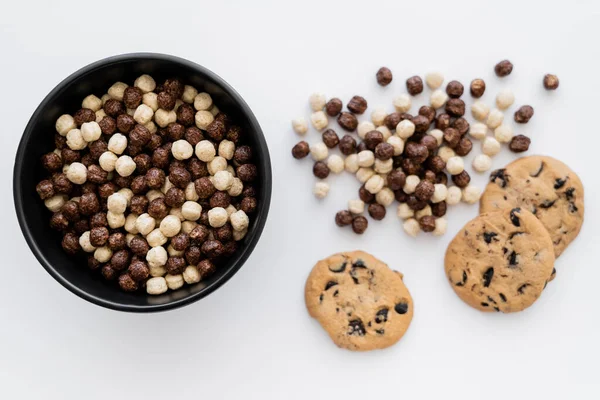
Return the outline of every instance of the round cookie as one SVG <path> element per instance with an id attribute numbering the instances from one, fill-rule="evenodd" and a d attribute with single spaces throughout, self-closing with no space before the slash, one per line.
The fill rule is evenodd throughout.
<path id="1" fill-rule="evenodd" d="M 553 247 L 550 236 L 542 224 L 532 213 L 520 208 L 514 208 L 494 211 L 480 215 L 466 224 L 448 246 L 445 257 L 445 270 L 450 283 L 457 295 L 469 305 L 482 311 L 517 312 L 531 306 L 539 297 L 552 273 L 555 259 Z"/>
<path id="2" fill-rule="evenodd" d="M 496 209 L 521 207 L 530 211 L 539 219 L 549 232 L 554 246 L 555 256 L 558 257 L 564 250 L 578 235 L 584 220 L 584 189 L 580 179 L 570 168 L 563 163 L 550 157 L 542 156 L 531 156 L 518 159 L 501 169 L 491 172 L 490 181 L 480 200 L 480 212 L 485 213 Z"/>
<path id="3" fill-rule="evenodd" d="M 362 251 L 339 253 L 318 262 L 310 273 L 305 286 L 305 301 L 309 314 L 318 321 L 339 347 L 357 351 L 363 351 L 386 348 L 396 343 L 403 336 L 411 322 L 413 314 L 413 302 L 409 292 L 403 282 L 403 275 L 391 269 L 381 261 Z"/>

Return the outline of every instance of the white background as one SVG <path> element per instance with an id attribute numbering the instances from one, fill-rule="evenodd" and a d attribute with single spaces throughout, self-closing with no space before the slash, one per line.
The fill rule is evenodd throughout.
<path id="1" fill-rule="evenodd" d="M 600 88 L 600 4 L 596 1 L 340 1 L 243 1 L 92 2 L 76 1 L 11 2 L 0 14 L 0 139 L 2 268 L 4 272 L 0 290 L 0 398 L 54 399 L 161 398 L 262 399 L 480 398 L 572 395 L 572 399 L 599 398 L 600 316 L 599 214 L 598 103 Z M 232 84 L 248 102 L 262 126 L 271 151 L 274 184 L 271 210 L 263 236 L 245 266 L 223 287 L 202 301 L 171 312 L 147 315 L 127 314 L 103 309 L 79 299 L 54 281 L 34 259 L 19 231 L 12 202 L 11 179 L 15 150 L 25 125 L 37 105 L 58 82 L 82 66 L 107 56 L 134 51 L 164 52 L 184 57 L 210 68 Z M 549 154 L 569 164 L 580 176 L 586 188 L 586 221 L 579 237 L 556 263 L 558 274 L 533 308 L 511 315 L 481 313 L 463 304 L 448 285 L 443 270 L 443 254 L 453 235 L 478 211 L 476 206 L 459 205 L 449 210 L 449 232 L 442 238 L 406 236 L 392 206 L 383 222 L 372 221 L 362 238 L 333 225 L 333 215 L 355 196 L 358 184 L 350 175 L 328 178 L 332 186 L 329 198 L 318 202 L 312 195 L 311 161 L 294 161 L 289 150 L 299 138 L 290 130 L 290 119 L 308 113 L 307 96 L 316 90 L 347 100 L 356 93 L 368 98 L 371 111 L 377 103 L 391 109 L 391 97 L 403 91 L 406 77 L 439 69 L 448 78 L 466 82 L 482 76 L 489 86 L 483 99 L 491 104 L 498 88 L 512 88 L 518 105 L 532 104 L 536 113 L 529 125 L 516 127 L 517 133 L 528 132 L 532 139 L 530 154 Z M 384 351 L 357 354 L 337 348 L 304 308 L 303 293 L 304 280 L 316 261 L 340 250 L 365 249 L 404 273 L 416 307 L 412 325 L 400 343 Z M 394 70 L 394 82 L 385 89 L 376 86 L 374 74 L 382 64 Z M 506 57 L 516 65 L 512 74 L 501 81 L 493 75 L 493 65 Z M 559 75 L 561 84 L 557 92 L 545 92 L 540 81 L 547 71 Z M 516 157 L 506 149 L 493 160 L 497 169 Z M 475 184 L 484 185 L 487 176 L 472 174 Z M 420 105 L 428 100 L 428 91 L 414 100 Z M 316 132 L 309 131 L 308 142 L 320 140 Z M 477 141 L 468 162 L 481 150 Z"/>

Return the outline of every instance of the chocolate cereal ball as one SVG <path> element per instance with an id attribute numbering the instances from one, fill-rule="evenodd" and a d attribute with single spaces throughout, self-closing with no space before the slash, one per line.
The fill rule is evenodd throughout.
<path id="1" fill-rule="evenodd" d="M 36 190 L 38 194 L 42 200 L 52 197 L 55 193 L 54 188 L 51 181 L 49 180 L 43 180 L 36 186 Z"/>
<path id="2" fill-rule="evenodd" d="M 373 204 L 369 204 L 368 209 L 369 215 L 375 220 L 382 220 L 384 219 L 386 214 L 386 210 L 384 206 L 380 204 L 376 203 L 371 203 Z"/>
<path id="3" fill-rule="evenodd" d="M 140 215 L 147 212 L 148 204 L 149 206 L 149 201 L 147 197 L 143 195 L 134 195 L 131 200 L 130 207 L 131 212 Z"/>
<path id="4" fill-rule="evenodd" d="M 341 139 L 339 143 L 339 148 L 342 154 L 347 155 L 345 156 L 350 155 L 356 153 L 357 144 L 355 139 L 352 136 L 348 135 L 344 135 Z"/>
<path id="5" fill-rule="evenodd" d="M 109 232 L 107 228 L 105 227 L 95 227 L 91 229 L 90 234 L 90 243 L 95 247 L 101 247 L 105 245 L 109 237 Z"/>
<path id="6" fill-rule="evenodd" d="M 358 125 L 358 121 L 355 115 L 352 114 L 347 112 L 341 112 L 338 116 L 337 120 L 339 125 L 345 130 L 350 132 L 355 131 Z"/>
<path id="7" fill-rule="evenodd" d="M 136 125 L 136 121 L 133 118 L 133 117 L 127 114 L 122 114 L 117 117 L 116 118 L 116 127 L 120 133 L 126 134 L 130 132 L 134 127 Z"/>
<path id="8" fill-rule="evenodd" d="M 202 199 L 207 199 L 211 197 L 215 193 L 216 189 L 211 181 L 208 177 L 202 177 L 194 181 L 194 185 L 197 195 Z"/>
<path id="9" fill-rule="evenodd" d="M 80 108 L 73 116 L 74 121 L 77 126 L 77 127 L 81 127 L 83 123 L 95 121 L 96 117 L 96 115 L 94 111 L 88 108 Z M 108 112 L 106 114 L 110 115 Z"/>
<path id="10" fill-rule="evenodd" d="M 214 264 L 211 260 L 206 259 L 199 262 L 197 266 L 201 279 L 205 279 L 211 275 L 216 271 L 216 268 Z"/>
<path id="11" fill-rule="evenodd" d="M 184 167 L 175 167 L 170 169 L 169 180 L 173 185 L 181 189 L 185 189 L 191 181 L 191 175 L 189 171 Z"/>
<path id="12" fill-rule="evenodd" d="M 366 230 L 368 227 L 368 220 L 363 216 L 356 216 L 353 220 L 352 224 L 352 228 L 355 233 L 358 234 L 363 234 Z"/>
<path id="13" fill-rule="evenodd" d="M 169 257 L 167 260 L 165 267 L 167 271 L 168 274 L 174 275 L 181 274 L 185 268 L 186 266 L 186 262 L 184 258 L 182 257 Z"/>
<path id="14" fill-rule="evenodd" d="M 123 291 L 128 292 L 133 292 L 138 290 L 139 286 L 138 284 L 129 274 L 125 273 L 126 274 L 121 274 L 118 279 L 119 286 Z"/>
<path id="15" fill-rule="evenodd" d="M 331 98 L 326 104 L 325 109 L 327 114 L 332 117 L 335 117 L 341 112 L 343 105 L 342 101 L 338 98 Z"/>
<path id="16" fill-rule="evenodd" d="M 244 197 L 240 203 L 240 210 L 244 211 L 247 214 L 251 214 L 255 212 L 257 207 L 257 201 L 255 197 Z"/>
<path id="17" fill-rule="evenodd" d="M 172 94 L 164 91 L 157 94 L 157 101 L 159 108 L 169 111 L 173 110 L 175 106 L 177 98 Z"/>
<path id="18" fill-rule="evenodd" d="M 126 246 L 126 237 L 124 233 L 120 232 L 115 232 L 110 235 L 108 239 L 108 246 L 112 251 L 116 251 L 124 249 Z"/>
<path id="19" fill-rule="evenodd" d="M 110 260 L 111 267 L 118 271 L 121 271 L 128 267 L 130 260 L 130 255 L 128 250 L 119 250 L 114 252 Z"/>
<path id="20" fill-rule="evenodd" d="M 101 273 L 104 279 L 108 281 L 110 281 L 115 280 L 118 276 L 118 272 L 108 264 L 105 264 L 101 269 Z"/>
<path id="21" fill-rule="evenodd" d="M 353 215 L 348 210 L 344 210 L 337 213 L 336 212 L 335 221 L 336 225 L 341 227 L 350 225 L 353 221 Z"/>
<path id="22" fill-rule="evenodd" d="M 236 171 L 238 178 L 244 182 L 251 182 L 255 180 L 257 176 L 257 169 L 255 165 L 253 164 L 245 164 L 240 166 L 239 166 Z"/>
<path id="23" fill-rule="evenodd" d="M 296 159 L 301 159 L 307 157 L 310 151 L 309 146 L 309 145 L 306 141 L 302 141 L 298 143 L 292 148 L 292 156 Z"/>
<path id="24" fill-rule="evenodd" d="M 434 184 L 428 180 L 421 180 L 417 186 L 415 190 L 415 195 L 419 200 L 424 201 L 429 201 L 433 195 L 434 191 Z"/>
<path id="25" fill-rule="evenodd" d="M 144 238 L 137 236 L 133 238 L 132 238 L 129 245 L 130 248 L 133 253 L 134 254 L 141 257 L 145 257 L 150 248 L 147 242 Z"/>
<path id="26" fill-rule="evenodd" d="M 53 152 L 46 154 L 42 156 L 42 164 L 44 168 L 50 172 L 55 172 L 61 170 L 63 165 L 61 158 L 58 154 L 57 154 Z"/>
<path id="27" fill-rule="evenodd" d="M 168 215 L 169 209 L 166 204 L 165 199 L 161 197 L 153 200 L 149 203 L 148 208 L 148 214 L 152 217 L 156 219 L 162 219 Z"/>
<path id="28" fill-rule="evenodd" d="M 145 177 L 148 188 L 153 189 L 159 190 L 164 184 L 166 179 L 165 172 L 161 169 L 153 167 L 147 172 Z"/>
<path id="29" fill-rule="evenodd" d="M 115 133 L 118 127 L 117 123 L 115 119 L 109 116 L 104 116 L 103 119 L 98 122 L 98 124 L 101 130 L 102 134 L 109 136 Z"/>
<path id="30" fill-rule="evenodd" d="M 71 255 L 75 255 L 81 248 L 79 244 L 79 238 L 76 234 L 72 233 L 69 232 L 64 235 L 61 244 L 66 253 Z"/>
<path id="31" fill-rule="evenodd" d="M 191 105 L 185 103 L 180 105 L 176 111 L 177 121 L 181 124 L 186 127 L 190 127 L 194 124 L 195 120 L 195 111 L 192 105 Z"/>
<path id="32" fill-rule="evenodd" d="M 431 216 L 424 216 L 419 219 L 419 224 L 421 228 L 424 232 L 431 232 L 436 229 L 435 228 L 435 217 Z"/>
<path id="33" fill-rule="evenodd" d="M 100 211 L 100 204 L 97 196 L 93 193 L 85 193 L 80 197 L 79 206 L 79 212 L 83 215 L 91 215 L 96 213 Z"/>
<path id="34" fill-rule="evenodd" d="M 89 219 L 89 225 L 91 228 L 100 227 L 107 227 L 108 225 L 107 214 L 104 212 L 99 212 L 92 215 Z"/>
<path id="35" fill-rule="evenodd" d="M 185 195 L 184 191 L 175 187 L 171 187 L 165 195 L 164 200 L 167 205 L 174 208 L 180 207 L 184 204 L 185 200 Z"/>
<path id="36" fill-rule="evenodd" d="M 130 109 L 136 109 L 142 102 L 142 98 L 143 94 L 142 90 L 137 87 L 133 86 L 129 86 L 124 90 L 123 97 L 123 101 L 126 107 Z"/>
<path id="37" fill-rule="evenodd" d="M 140 282 L 148 278 L 149 276 L 149 268 L 146 262 L 139 260 L 135 260 L 131 262 L 128 268 L 128 273 L 135 281 Z"/>

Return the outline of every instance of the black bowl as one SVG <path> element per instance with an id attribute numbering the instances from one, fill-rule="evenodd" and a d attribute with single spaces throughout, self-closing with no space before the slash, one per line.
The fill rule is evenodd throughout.
<path id="1" fill-rule="evenodd" d="M 116 310 L 136 312 L 160 311 L 179 307 L 201 299 L 221 286 L 239 270 L 253 250 L 261 234 L 267 218 L 271 194 L 272 179 L 269 153 L 261 128 L 250 108 L 236 91 L 224 80 L 204 67 L 183 59 L 167 55 L 148 53 L 138 53 L 115 56 L 91 64 L 74 73 L 59 84 L 50 92 L 35 111 L 24 132 L 16 154 L 13 179 L 13 191 L 17 217 L 27 243 L 42 266 L 61 284 L 75 294 L 95 304 Z M 152 296 L 141 293 L 124 293 L 113 284 L 107 283 L 87 269 L 85 258 L 69 256 L 61 249 L 61 236 L 49 228 L 50 213 L 38 196 L 35 189 L 37 183 L 47 175 L 41 166 L 40 156 L 54 149 L 55 120 L 61 115 L 67 113 L 71 114 L 80 108 L 82 99 L 92 92 L 100 98 L 114 82 L 121 81 L 132 84 L 136 77 L 145 73 L 150 74 L 159 82 L 169 77 L 176 77 L 202 91 L 209 92 L 220 109 L 229 114 L 247 133 L 249 143 L 254 147 L 258 169 L 258 209 L 252 217 L 249 231 L 241 242 L 238 251 L 207 280 L 158 296 Z"/>

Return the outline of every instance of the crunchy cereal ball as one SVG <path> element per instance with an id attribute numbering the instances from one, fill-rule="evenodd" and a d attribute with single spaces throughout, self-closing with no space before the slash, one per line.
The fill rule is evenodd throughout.
<path id="1" fill-rule="evenodd" d="M 359 167 L 371 167 L 374 163 L 375 159 L 374 154 L 372 151 L 368 150 L 364 150 L 359 153 L 358 154 L 357 162 Z"/>
<path id="2" fill-rule="evenodd" d="M 387 115 L 387 112 L 382 108 L 376 108 L 371 114 L 371 120 L 372 122 L 376 127 L 383 126 L 384 120 Z"/>
<path id="3" fill-rule="evenodd" d="M 444 106 L 448 99 L 448 95 L 444 91 L 440 89 L 435 89 L 430 96 L 430 104 L 433 108 L 438 109 Z"/>
<path id="4" fill-rule="evenodd" d="M 136 168 L 136 164 L 130 156 L 122 156 L 117 159 L 115 165 L 115 169 L 120 176 L 125 177 L 130 176 L 134 172 Z"/>
<path id="5" fill-rule="evenodd" d="M 105 246 L 97 248 L 94 252 L 94 257 L 97 261 L 101 263 L 105 263 L 109 261 L 111 258 L 113 253 L 111 249 L 106 246 Z"/>
<path id="6" fill-rule="evenodd" d="M 491 137 L 487 137 L 483 140 L 482 145 L 482 152 L 487 155 L 491 157 L 495 155 L 501 150 L 501 146 L 497 139 Z"/>
<path id="7" fill-rule="evenodd" d="M 182 223 L 185 219 L 185 218 L 182 213 L 182 208 L 180 207 L 173 207 L 175 208 L 171 208 L 169 212 L 169 215 L 176 216 Z"/>
<path id="8" fill-rule="evenodd" d="M 124 214 L 114 213 L 108 210 L 107 215 L 107 219 L 109 227 L 113 229 L 119 228 L 124 226 L 125 224 L 125 218 Z"/>
<path id="9" fill-rule="evenodd" d="M 202 111 L 209 110 L 213 104 L 213 101 L 211 97 L 208 93 L 203 92 L 198 94 L 197 94 L 194 99 L 194 108 L 198 111 Z"/>
<path id="10" fill-rule="evenodd" d="M 134 81 L 134 86 L 140 89 L 143 93 L 147 93 L 152 92 L 154 91 L 156 87 L 156 82 L 150 75 L 144 74 L 140 76 Z"/>
<path id="11" fill-rule="evenodd" d="M 341 173 L 344 169 L 344 160 L 338 155 L 334 154 L 330 156 L 329 157 L 327 161 L 327 166 L 331 172 L 337 174 Z"/>
<path id="12" fill-rule="evenodd" d="M 392 136 L 388 138 L 386 142 L 391 145 L 394 149 L 394 156 L 397 156 L 402 154 L 404 150 L 404 140 L 402 139 L 398 136 Z"/>
<path id="13" fill-rule="evenodd" d="M 67 169 L 66 174 L 67 179 L 73 183 L 80 185 L 86 182 L 87 178 L 87 168 L 82 163 L 74 162 L 69 165 Z"/>
<path id="14" fill-rule="evenodd" d="M 62 114 L 57 120 L 55 126 L 57 132 L 62 136 L 66 136 L 68 132 L 77 128 L 73 117 L 72 116 L 67 114 Z"/>
<path id="15" fill-rule="evenodd" d="M 188 265 L 185 269 L 182 275 L 184 280 L 187 284 L 191 284 L 199 282 L 201 278 L 199 273 L 197 267 L 192 265 Z"/>
<path id="16" fill-rule="evenodd" d="M 395 197 L 394 192 L 390 189 L 385 187 L 375 195 L 375 198 L 376 202 L 386 207 L 392 204 L 392 203 L 395 199 Z"/>
<path id="17" fill-rule="evenodd" d="M 456 154 L 453 149 L 450 148 L 446 146 L 441 146 L 443 147 L 440 147 L 437 154 L 443 161 L 447 163 L 450 158 L 456 156 Z"/>
<path id="18" fill-rule="evenodd" d="M 359 181 L 359 182 L 364 183 L 368 181 L 375 173 L 373 169 L 371 168 L 366 168 L 360 167 L 356 173 L 356 176 Z"/>
<path id="19" fill-rule="evenodd" d="M 348 203 L 348 210 L 353 214 L 361 214 L 363 213 L 365 208 L 365 204 L 362 200 L 358 199 L 354 199 L 356 200 L 349 200 Z"/>
<path id="20" fill-rule="evenodd" d="M 314 161 L 321 161 L 325 160 L 328 156 L 328 148 L 322 141 L 310 146 L 310 154 Z"/>
<path id="21" fill-rule="evenodd" d="M 242 182 L 239 178 L 235 177 L 232 179 L 232 183 L 231 186 L 228 190 L 228 194 L 232 197 L 236 197 L 242 194 L 243 190 L 243 184 Z"/>
<path id="22" fill-rule="evenodd" d="M 213 122 L 214 118 L 212 114 L 208 111 L 198 111 L 195 115 L 195 123 L 197 127 L 201 129 L 206 130 L 209 125 Z"/>
<path id="23" fill-rule="evenodd" d="M 182 232 L 189 235 L 192 230 L 198 226 L 198 225 L 196 222 L 187 220 L 182 222 L 182 226 L 181 231 Z"/>
<path id="24" fill-rule="evenodd" d="M 379 175 L 373 175 L 372 177 L 367 180 L 365 184 L 365 188 L 368 192 L 372 194 L 376 194 L 383 189 L 385 183 L 385 179 Z"/>
<path id="25" fill-rule="evenodd" d="M 503 113 L 499 110 L 497 109 L 493 109 L 489 114 L 486 121 L 487 126 L 491 129 L 494 129 L 501 125 L 503 121 L 504 117 Z"/>
<path id="26" fill-rule="evenodd" d="M 103 109 L 101 109 L 95 112 L 96 116 L 96 117 L 95 121 L 99 123 L 104 119 L 107 115 Z"/>
<path id="27" fill-rule="evenodd" d="M 361 139 L 365 139 L 366 134 L 371 131 L 376 129 L 375 128 L 374 124 L 368 121 L 363 121 L 358 124 L 357 131 L 358 135 Z"/>
<path id="28" fill-rule="evenodd" d="M 112 153 L 120 155 L 124 152 L 127 147 L 128 142 L 126 137 L 119 133 L 114 133 L 110 138 L 108 142 L 108 146 L 107 147 Z"/>
<path id="29" fill-rule="evenodd" d="M 173 155 L 175 159 L 180 160 L 185 160 L 190 158 L 194 154 L 194 150 L 191 144 L 185 140 L 177 140 L 172 144 L 171 149 Z"/>
<path id="30" fill-rule="evenodd" d="M 215 175 L 217 172 L 222 171 L 226 171 L 227 167 L 228 167 L 227 160 L 222 157 L 218 156 L 208 163 L 207 168 L 208 171 L 210 175 Z"/>
<path id="31" fill-rule="evenodd" d="M 403 93 L 393 99 L 393 106 L 395 107 L 396 111 L 401 113 L 406 112 L 410 110 L 412 104 L 411 99 L 409 95 L 405 93 Z"/>
<path id="32" fill-rule="evenodd" d="M 420 178 L 416 175 L 407 175 L 403 189 L 403 191 L 407 194 L 411 194 L 415 192 L 417 186 L 420 182 Z"/>
<path id="33" fill-rule="evenodd" d="M 123 196 L 126 200 L 127 204 L 127 207 L 129 207 L 134 194 L 132 190 L 128 188 L 122 188 L 116 193 L 118 193 Z"/>
<path id="34" fill-rule="evenodd" d="M 491 158 L 488 155 L 484 154 L 478 154 L 473 160 L 472 165 L 474 170 L 478 172 L 483 172 L 487 171 L 491 168 L 492 162 Z"/>
<path id="35" fill-rule="evenodd" d="M 513 137 L 514 136 L 513 129 L 510 125 L 505 125 L 503 124 L 501 125 L 495 129 L 494 134 L 495 138 L 501 143 L 509 143 Z"/>
<path id="36" fill-rule="evenodd" d="M 311 122 L 314 128 L 320 131 L 328 126 L 328 120 L 326 114 L 322 111 L 318 111 L 311 114 Z"/>
<path id="37" fill-rule="evenodd" d="M 168 288 L 172 290 L 176 290 L 182 287 L 184 283 L 183 275 L 179 274 L 174 275 L 168 274 L 164 277 L 167 284 Z"/>
<path id="38" fill-rule="evenodd" d="M 108 94 L 112 99 L 120 101 L 123 101 L 123 97 L 125 89 L 129 86 L 128 85 L 122 82 L 117 82 L 111 86 L 108 90 Z"/>
<path id="39" fill-rule="evenodd" d="M 142 103 L 146 105 L 151 108 L 153 112 L 155 112 L 159 109 L 158 102 L 158 97 L 156 93 L 150 92 L 149 93 L 145 93 L 142 97 Z"/>
<path id="40" fill-rule="evenodd" d="M 490 111 L 490 107 L 486 104 L 481 101 L 477 101 L 472 104 L 471 109 L 472 116 L 477 120 L 480 121 L 484 121 L 488 116 Z"/>
<path id="41" fill-rule="evenodd" d="M 145 236 L 149 234 L 155 228 L 156 224 L 156 220 L 148 214 L 144 213 L 137 218 L 135 222 L 135 227 L 139 233 Z"/>
<path id="42" fill-rule="evenodd" d="M 249 224 L 249 219 L 245 212 L 242 210 L 240 210 L 235 212 L 230 215 L 230 221 L 232 226 L 234 230 L 241 231 L 245 230 L 248 228 Z"/>
<path id="43" fill-rule="evenodd" d="M 68 196 L 64 195 L 60 194 L 62 195 L 55 195 L 51 197 L 46 199 L 44 202 L 45 206 L 52 212 L 56 212 L 60 211 L 68 199 Z"/>
<path id="44" fill-rule="evenodd" d="M 79 241 L 79 243 L 83 251 L 90 253 L 95 251 L 96 247 L 93 246 L 90 241 L 90 231 L 86 231 L 80 236 Z"/>
<path id="45" fill-rule="evenodd" d="M 379 159 L 376 159 L 374 165 L 374 171 L 377 173 L 382 174 L 386 174 L 392 171 L 393 167 L 393 159 L 390 158 L 390 159 L 383 161 Z"/>
<path id="46" fill-rule="evenodd" d="M 412 136 L 414 134 L 415 130 L 415 126 L 413 122 L 407 119 L 400 121 L 396 127 L 396 135 L 405 140 Z"/>
<path id="47" fill-rule="evenodd" d="M 195 99 L 198 94 L 198 93 L 197 89 L 192 86 L 188 85 L 185 85 L 182 97 L 183 102 L 190 104 L 194 103 Z"/>
<path id="48" fill-rule="evenodd" d="M 325 198 L 328 194 L 330 188 L 328 183 L 321 181 L 315 183 L 313 190 L 313 194 L 319 199 L 321 199 Z"/>
<path id="49" fill-rule="evenodd" d="M 154 247 L 162 246 L 167 243 L 168 239 L 167 238 L 160 230 L 161 229 L 156 228 L 151 231 L 151 232 L 147 234 L 146 239 L 148 243 L 149 246 Z"/>
<path id="50" fill-rule="evenodd" d="M 154 266 L 149 266 L 149 272 L 150 276 L 155 277 L 163 277 L 167 272 L 165 266 L 162 266 L 156 265 Z"/>
<path id="51" fill-rule="evenodd" d="M 447 222 L 446 218 L 442 217 L 435 219 L 435 229 L 431 233 L 435 236 L 441 236 L 445 234 L 447 229 Z"/>
<path id="52" fill-rule="evenodd" d="M 168 286 L 166 280 L 162 277 L 157 276 L 149 279 L 146 283 L 146 290 L 148 294 L 153 295 L 159 295 L 164 293 L 168 291 Z"/>
<path id="53" fill-rule="evenodd" d="M 87 147 L 87 143 L 84 139 L 80 130 L 78 129 L 73 129 L 68 132 L 66 136 L 67 140 L 67 146 L 72 150 L 82 150 Z"/>
<path id="54" fill-rule="evenodd" d="M 426 205 L 423 209 L 415 211 L 415 219 L 419 220 L 424 216 L 432 216 L 432 210 L 430 205 Z"/>
<path id="55" fill-rule="evenodd" d="M 356 154 L 352 154 L 348 156 L 347 156 L 344 161 L 344 167 L 346 171 L 351 173 L 354 174 L 358 171 L 359 167 L 358 162 L 358 155 Z"/>
<path id="56" fill-rule="evenodd" d="M 82 102 L 82 108 L 87 108 L 92 110 L 96 112 L 102 109 L 103 104 L 101 99 L 96 96 L 92 94 L 86 96 Z"/>
<path id="57" fill-rule="evenodd" d="M 188 201 L 197 201 L 199 198 L 199 196 L 195 189 L 195 185 L 193 181 L 186 186 L 184 193 L 185 195 L 185 199 Z"/>
<path id="58" fill-rule="evenodd" d="M 322 111 L 325 107 L 327 101 L 325 95 L 322 93 L 313 93 L 309 98 L 309 103 L 312 110 L 316 112 L 318 111 Z"/>
<path id="59" fill-rule="evenodd" d="M 146 193 L 147 200 L 148 198 L 149 202 L 152 202 L 154 200 L 158 198 L 161 198 L 165 196 L 161 191 L 157 190 L 151 190 Z"/>
<path id="60" fill-rule="evenodd" d="M 504 110 L 508 108 L 513 104 L 515 99 L 514 95 L 511 90 L 507 89 L 504 89 L 499 92 L 496 97 L 496 103 L 497 107 L 501 110 Z"/>
<path id="61" fill-rule="evenodd" d="M 233 240 L 236 241 L 241 241 L 246 235 L 248 231 L 247 230 L 239 231 L 234 230 L 233 233 Z"/>
<path id="62" fill-rule="evenodd" d="M 470 128 L 469 133 L 471 137 L 475 138 L 473 139 L 481 140 L 485 138 L 487 134 L 488 128 L 486 124 L 482 123 L 475 123 L 470 126 Z"/>
<path id="63" fill-rule="evenodd" d="M 210 226 L 217 228 L 221 227 L 227 223 L 228 217 L 228 213 L 224 208 L 220 207 L 215 207 L 208 211 L 208 218 Z"/>
<path id="64" fill-rule="evenodd" d="M 133 117 L 135 121 L 142 125 L 147 123 L 151 121 L 154 115 L 154 113 L 153 109 L 145 104 L 142 103 L 142 104 L 137 107 L 134 113 Z"/>
<path id="65" fill-rule="evenodd" d="M 442 84 L 444 80 L 444 75 L 439 72 L 432 72 L 425 75 L 425 81 L 428 87 L 433 90 L 438 89 Z"/>
<path id="66" fill-rule="evenodd" d="M 446 162 L 446 168 L 448 172 L 452 175 L 456 175 L 461 173 L 464 169 L 464 162 L 462 157 L 456 156 L 454 156 L 449 158 Z"/>
<path id="67" fill-rule="evenodd" d="M 134 234 L 138 234 L 139 232 L 136 226 L 136 222 L 139 215 L 132 213 L 128 215 L 127 216 L 125 220 L 124 229 L 129 233 Z"/>
<path id="68" fill-rule="evenodd" d="M 104 94 L 101 98 L 103 107 L 105 105 L 107 101 L 111 99 L 110 95 L 108 93 Z"/>
<path id="69" fill-rule="evenodd" d="M 124 213 L 127 207 L 127 198 L 122 194 L 117 192 L 110 195 L 107 200 L 107 206 L 108 210 L 118 214 Z"/>
<path id="70" fill-rule="evenodd" d="M 462 192 L 462 201 L 463 201 L 468 204 L 473 204 L 477 202 L 478 202 L 481 195 L 481 189 L 473 185 L 469 185 L 463 189 Z"/>
<path id="71" fill-rule="evenodd" d="M 161 188 L 162 193 L 166 194 L 170 189 L 174 187 L 169 178 L 170 177 L 166 177 L 163 185 Z"/>
<path id="72" fill-rule="evenodd" d="M 403 228 L 406 233 L 413 237 L 416 237 L 420 231 L 420 225 L 418 221 L 414 218 L 408 218 L 403 224 Z"/>
<path id="73" fill-rule="evenodd" d="M 181 222 L 179 217 L 174 215 L 168 215 L 160 222 L 160 230 L 165 236 L 169 238 L 175 236 L 180 232 L 181 228 Z"/>
<path id="74" fill-rule="evenodd" d="M 220 191 L 226 191 L 230 188 L 233 183 L 233 175 L 229 172 L 225 170 L 220 170 L 215 173 L 214 178 L 212 182 L 216 189 Z M 214 159 L 217 160 L 217 158 Z"/>
<path id="75" fill-rule="evenodd" d="M 151 267 L 158 267 L 163 266 L 167 263 L 168 256 L 167 252 L 164 247 L 160 246 L 150 248 L 146 256 L 146 260 Z"/>
<path id="76" fill-rule="evenodd" d="M 375 130 L 381 133 L 383 137 L 383 140 L 386 141 L 392 136 L 392 134 L 389 128 L 386 125 L 382 125 L 378 127 Z"/>
<path id="77" fill-rule="evenodd" d="M 438 203 L 442 201 L 446 200 L 448 193 L 448 188 L 443 184 L 434 184 L 434 192 L 430 200 L 433 203 Z"/>
<path id="78" fill-rule="evenodd" d="M 214 145 L 210 141 L 206 140 L 202 140 L 196 145 L 195 150 L 196 155 L 201 161 L 208 162 L 212 161 L 216 155 L 216 151 Z"/>
<path id="79" fill-rule="evenodd" d="M 407 203 L 400 203 L 397 208 L 397 216 L 401 219 L 405 220 L 413 217 L 414 215 L 414 210 L 413 210 L 409 207 Z"/>
<path id="80" fill-rule="evenodd" d="M 156 111 L 155 116 L 155 120 L 156 124 L 162 128 L 166 127 L 170 124 L 176 122 L 177 118 L 176 113 L 174 110 L 166 111 L 168 110 L 160 109 L 160 108 Z"/>
<path id="81" fill-rule="evenodd" d="M 300 117 L 293 120 L 292 121 L 292 125 L 293 129 L 297 134 L 304 135 L 307 133 L 308 129 L 308 124 L 305 118 Z"/>
<path id="82" fill-rule="evenodd" d="M 462 193 L 460 188 L 456 186 L 452 186 L 447 189 L 447 193 L 446 200 L 447 205 L 454 205 L 459 203 L 462 197 Z"/>
<path id="83" fill-rule="evenodd" d="M 182 216 L 187 220 L 192 221 L 196 221 L 200 218 L 202 210 L 201 205 L 194 201 L 187 201 L 182 205 L 181 210 Z"/>
<path id="84" fill-rule="evenodd" d="M 432 136 L 436 139 L 438 147 L 439 146 L 441 146 L 443 142 L 443 138 L 444 136 L 443 131 L 442 131 L 438 129 L 434 129 L 430 131 L 427 134 Z"/>
<path id="85" fill-rule="evenodd" d="M 219 143 L 218 150 L 218 155 L 226 159 L 227 160 L 231 160 L 234 156 L 235 148 L 235 144 L 231 141 L 227 140 L 223 140 Z"/>
<path id="86" fill-rule="evenodd" d="M 238 210 L 234 207 L 234 206 L 230 204 L 226 209 L 228 217 L 232 214 Z"/>

